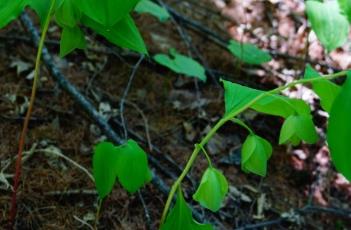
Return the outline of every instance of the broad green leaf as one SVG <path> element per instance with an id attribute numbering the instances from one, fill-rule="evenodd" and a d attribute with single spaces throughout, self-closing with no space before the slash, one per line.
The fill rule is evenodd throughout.
<path id="1" fill-rule="evenodd" d="M 72 28 L 68 27 L 63 28 L 63 31 L 61 36 L 60 47 L 60 57 L 63 57 L 71 52 L 76 48 L 81 49 L 85 49 L 86 47 L 86 41 L 83 33 L 78 26 Z"/>
<path id="2" fill-rule="evenodd" d="M 321 103 L 322 108 L 327 112 L 330 112 L 331 108 L 336 97 L 339 93 L 340 91 L 340 87 L 336 84 L 330 81 L 325 79 L 321 79 L 321 80 L 313 82 L 312 83 L 313 90 L 314 90 L 316 94 L 320 97 Z M 304 78 L 309 79 L 317 77 L 321 77 L 318 72 L 313 69 L 310 65 L 307 65 L 306 68 Z"/>
<path id="3" fill-rule="evenodd" d="M 106 28 L 113 27 L 115 26 L 117 22 L 123 19 L 129 15 L 129 14 L 137 4 L 139 0 L 87 0 L 79 1 L 75 0 L 76 7 L 80 9 L 85 15 L 96 22 L 96 23 L 101 25 Z M 105 28 L 101 28 L 102 31 Z"/>
<path id="4" fill-rule="evenodd" d="M 161 226 L 160 230 L 213 230 L 213 227 L 209 224 L 200 224 L 193 219 L 191 211 L 186 202 L 181 191 L 179 189 L 177 197 L 175 206 L 172 208 L 166 219 L 165 223 Z"/>
<path id="5" fill-rule="evenodd" d="M 219 210 L 223 201 L 225 197 L 228 192 L 228 182 L 224 176 L 221 172 L 214 168 L 210 167 L 205 172 L 202 177 L 200 184 L 196 192 L 193 196 L 193 199 L 200 203 L 204 207 L 211 210 L 213 213 Z"/>
<path id="6" fill-rule="evenodd" d="M 170 17 L 170 15 L 168 11 L 163 7 L 162 7 L 155 3 L 149 0 L 141 0 L 137 5 L 134 10 L 138 13 L 147 13 L 152 15 L 159 19 L 159 21 L 163 22 L 169 19 Z"/>
<path id="7" fill-rule="evenodd" d="M 346 81 L 343 86 L 340 93 L 336 98 L 332 107 L 330 114 L 329 123 L 327 133 L 327 139 L 330 150 L 332 160 L 337 170 L 342 174 L 351 182 L 351 153 L 349 148 L 351 137 L 350 139 L 351 131 L 351 75 L 349 71 Z"/>
<path id="8" fill-rule="evenodd" d="M 296 99 L 292 99 L 279 95 L 267 95 L 254 102 L 250 107 L 251 108 L 259 112 L 271 115 L 284 117 L 285 118 L 295 113 L 300 114 L 310 114 L 310 109 L 308 105 L 302 100 Z M 265 92 L 230 82 L 228 81 L 222 80 L 224 86 L 225 92 L 225 109 L 226 117 L 233 113 L 242 109 L 245 105 L 253 100 L 257 97 Z"/>
<path id="9" fill-rule="evenodd" d="M 231 40 L 229 43 L 228 48 L 235 57 L 236 57 L 245 63 L 250 64 L 258 65 L 271 61 L 272 59 L 269 53 L 260 49 L 254 45 L 253 44 L 245 43 L 241 43 L 234 40 Z"/>
<path id="10" fill-rule="evenodd" d="M 203 81 L 206 81 L 206 76 L 204 67 L 199 63 L 191 58 L 180 54 L 175 51 L 176 50 L 171 49 L 170 52 L 170 56 L 163 54 L 158 54 L 153 57 L 156 62 L 166 67 L 167 67 L 173 71 L 180 74 L 183 74 L 189 77 L 195 77 Z"/>
<path id="11" fill-rule="evenodd" d="M 62 27 L 69 27 L 71 28 L 76 27 L 79 20 L 81 16 L 81 12 L 79 10 L 73 3 L 74 0 L 63 0 L 63 1 L 56 11 L 55 17 L 58 24 Z"/>
<path id="12" fill-rule="evenodd" d="M 312 120 L 312 116 L 303 114 L 304 115 L 292 115 L 286 119 L 281 129 L 279 140 L 279 144 L 283 144 L 288 142 L 289 141 L 294 145 L 298 145 L 302 139 L 304 141 L 307 143 L 311 144 L 315 143 L 318 139 L 318 136 L 314 125 Z"/>
<path id="13" fill-rule="evenodd" d="M 349 32 L 349 25 L 348 21 L 346 17 L 340 13 L 340 9 L 337 1 L 327 1 L 321 2 L 312 0 L 306 1 L 306 8 L 307 14 L 313 30 L 321 42 L 326 48 L 329 52 L 338 47 L 342 46 L 347 40 Z"/>
<path id="14" fill-rule="evenodd" d="M 111 27 L 107 27 L 100 24 L 96 22 L 85 16 L 83 16 L 81 20 L 83 24 L 89 27 L 95 31 L 103 36 L 112 43 L 123 48 L 127 48 L 140 53 L 147 54 L 147 50 L 145 46 L 144 42 L 131 16 L 127 15 L 127 16 Z"/>
<path id="15" fill-rule="evenodd" d="M 148 166 L 148 162 L 146 153 L 144 151 L 136 142 L 132 140 L 128 140 L 128 142 L 116 148 L 118 156 L 117 160 L 116 173 L 119 181 L 122 185 L 128 192 L 133 193 L 137 191 L 141 187 L 152 179 L 151 176 L 151 172 Z"/>
<path id="16" fill-rule="evenodd" d="M 13 0 L 9 1 L 5 0 L 2 0 L 1 4 L 0 5 L 0 29 L 6 26 L 7 24 L 16 19 L 23 10 L 27 0 Z"/>
<path id="17" fill-rule="evenodd" d="M 241 164 L 242 168 L 245 172 L 249 172 L 262 176 L 266 176 L 267 170 L 267 162 L 270 157 L 271 157 L 272 151 L 272 147 L 270 143 L 266 140 L 256 135 L 250 134 L 245 141 L 242 147 L 242 155 Z"/>
<path id="18" fill-rule="evenodd" d="M 349 0 L 338 0 L 339 5 L 342 10 L 344 15 L 348 18 L 349 22 L 351 22 L 351 1 Z"/>
<path id="19" fill-rule="evenodd" d="M 100 198 L 101 199 L 105 198 L 112 190 L 115 183 L 116 177 L 117 153 L 115 146 L 111 143 L 107 142 L 102 142 L 96 146 L 94 150 L 93 161 L 93 173 L 97 190 Z"/>
<path id="20" fill-rule="evenodd" d="M 29 6 L 36 12 L 39 17 L 42 26 L 44 23 L 48 14 L 51 3 L 52 0 L 27 0 Z M 53 14 L 55 14 L 56 9 L 60 6 L 63 0 L 56 0 Z"/>

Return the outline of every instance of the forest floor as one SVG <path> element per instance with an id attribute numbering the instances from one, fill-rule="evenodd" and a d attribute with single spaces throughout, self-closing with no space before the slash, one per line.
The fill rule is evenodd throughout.
<path id="1" fill-rule="evenodd" d="M 323 73 L 349 68 L 351 64 L 350 43 L 327 55 L 314 36 L 310 32 L 304 13 L 303 1 L 294 0 L 282 1 L 234 1 L 227 3 L 220 1 L 174 1 L 164 1 L 182 17 L 162 23 L 149 15 L 134 15 L 151 55 L 167 52 L 169 48 L 175 48 L 185 55 L 190 55 L 202 62 L 209 71 L 207 84 L 175 74 L 146 58 L 137 69 L 126 102 L 124 117 L 131 136 L 136 135 L 146 152 L 156 158 L 160 165 L 150 165 L 154 171 L 169 187 L 180 172 L 190 155 L 194 145 L 224 113 L 223 90 L 219 82 L 219 77 L 244 85 L 265 90 L 287 83 L 301 76 L 307 62 Z M 242 117 L 255 131 L 273 143 L 273 155 L 268 164 L 268 175 L 264 178 L 244 173 L 240 168 L 240 147 L 247 134 L 246 130 L 231 124 L 225 125 L 210 142 L 207 147 L 215 165 L 223 171 L 230 183 L 230 192 L 221 210 L 215 214 L 204 210 L 191 199 L 198 181 L 207 165 L 206 159 L 200 156 L 185 183 L 186 198 L 203 220 L 210 220 L 219 229 L 351 229 L 351 220 L 345 210 L 351 210 L 351 185 L 335 171 L 330 161 L 325 139 L 326 115 L 321 109 L 317 97 L 305 87 L 297 87 L 284 94 L 308 100 L 313 108 L 314 119 L 321 137 L 316 145 L 278 146 L 279 131 L 283 120 L 258 114 L 252 111 L 245 112 Z M 67 93 L 58 87 L 44 66 L 26 143 L 21 180 L 18 196 L 18 210 L 17 223 L 18 229 L 90 229 L 94 224 L 97 201 L 95 186 L 89 176 L 91 172 L 93 145 L 106 138 L 94 122 L 84 112 Z M 33 65 L 36 53 L 28 33 L 19 20 L 0 32 L 0 229 L 7 223 L 11 196 L 11 187 L 19 137 L 31 90 Z M 49 31 L 49 41 L 47 45 L 58 69 L 91 101 L 121 135 L 119 104 L 139 56 L 113 47 L 101 38 L 92 34 L 88 37 L 89 49 L 75 52 L 64 59 L 57 58 L 59 28 L 52 24 Z M 118 184 L 102 206 L 99 229 L 157 229 L 166 197 L 155 184 L 150 183 L 134 195 L 129 195 Z M 250 66 L 239 63 L 218 41 L 218 37 L 226 41 L 230 38 L 253 43 L 272 54 L 274 60 L 261 66 Z M 184 18 L 200 23 L 203 27 L 192 28 Z M 213 31 L 212 35 L 204 33 L 203 28 Z"/>

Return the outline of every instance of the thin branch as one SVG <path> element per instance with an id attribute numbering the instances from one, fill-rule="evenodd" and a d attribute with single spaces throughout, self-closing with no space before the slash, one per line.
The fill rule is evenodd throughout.
<path id="1" fill-rule="evenodd" d="M 136 73 L 138 69 L 144 58 L 144 55 L 141 55 L 138 61 L 133 68 L 132 72 L 130 76 L 126 87 L 120 102 L 120 116 L 124 133 L 124 138 L 126 139 L 128 138 L 128 134 L 127 127 L 124 116 L 124 107 L 125 101 L 129 92 L 130 88 Z"/>

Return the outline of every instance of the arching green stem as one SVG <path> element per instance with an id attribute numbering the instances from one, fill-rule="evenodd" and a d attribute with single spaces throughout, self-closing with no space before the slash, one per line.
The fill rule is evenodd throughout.
<path id="1" fill-rule="evenodd" d="M 274 89 L 261 94 L 257 96 L 240 108 L 236 110 L 234 110 L 227 114 L 215 124 L 215 125 L 206 135 L 201 141 L 200 143 L 195 145 L 195 148 L 190 157 L 185 167 L 182 172 L 178 178 L 173 184 L 169 193 L 162 215 L 161 222 L 161 227 L 163 223 L 164 223 L 173 198 L 182 181 L 190 170 L 198 155 L 201 150 L 201 146 L 205 146 L 217 131 L 228 121 L 232 120 L 236 116 L 249 108 L 258 101 L 263 98 L 269 95 L 277 94 L 288 88 L 292 87 L 299 84 L 303 84 L 315 82 L 325 79 L 330 80 L 340 77 L 346 76 L 348 71 L 343 71 L 333 74 L 325 75 L 322 77 L 318 76 L 313 78 L 297 80 L 280 87 Z"/>

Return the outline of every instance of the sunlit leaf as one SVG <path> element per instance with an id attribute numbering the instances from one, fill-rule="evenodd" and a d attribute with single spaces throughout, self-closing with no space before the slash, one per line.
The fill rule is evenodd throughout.
<path id="1" fill-rule="evenodd" d="M 185 200 L 181 191 L 179 189 L 178 193 L 176 203 L 174 207 L 170 210 L 170 212 L 167 217 L 165 223 L 161 226 L 160 230 L 213 230 L 213 227 L 209 224 L 200 224 L 193 219 L 192 216 L 191 210 L 188 206 Z"/>
<path id="2" fill-rule="evenodd" d="M 271 157 L 272 151 L 272 147 L 270 143 L 266 140 L 256 135 L 252 134 L 250 134 L 245 141 L 242 147 L 242 153 L 241 164 L 242 168 L 244 171 L 253 173 L 262 176 L 266 176 L 267 170 L 267 162 L 270 157 Z"/>
<path id="3" fill-rule="evenodd" d="M 347 78 L 343 86 L 339 95 L 337 96 L 331 109 L 329 123 L 327 133 L 327 138 L 332 160 L 337 170 L 341 173 L 351 182 L 351 156 L 349 146 L 351 138 L 350 139 L 351 131 L 351 75 L 349 72 Z"/>
<path id="4" fill-rule="evenodd" d="M 314 90 L 316 94 L 320 97 L 322 107 L 325 111 L 330 112 L 331 108 L 336 97 L 339 93 L 340 91 L 340 87 L 334 83 L 330 81 L 325 79 L 321 79 L 321 80 L 313 82 L 312 83 L 313 90 Z M 321 77 L 318 72 L 313 69 L 310 65 L 307 65 L 306 68 L 304 78 L 309 79 L 317 77 Z"/>
<path id="5" fill-rule="evenodd" d="M 228 192 L 228 183 L 226 179 L 222 173 L 216 169 L 210 166 L 205 172 L 202 177 L 200 184 L 196 192 L 193 196 L 193 199 L 197 201 L 204 207 L 211 210 L 211 211 L 215 212 L 219 210 L 225 197 Z"/>
<path id="6" fill-rule="evenodd" d="M 313 30 L 321 42 L 326 48 L 329 52 L 338 47 L 342 46 L 347 40 L 349 33 L 349 25 L 348 21 L 346 17 L 340 13 L 340 9 L 337 1 L 327 1 L 321 2 L 312 0 L 306 1 L 306 8 L 307 14 Z"/>
<path id="7" fill-rule="evenodd" d="M 234 40 L 231 40 L 228 46 L 228 48 L 235 57 L 236 57 L 245 63 L 258 65 L 271 61 L 272 59 L 269 53 L 260 49 L 254 45 L 253 44 L 245 43 L 241 43 Z"/>
<path id="8" fill-rule="evenodd" d="M 149 0 L 141 0 L 137 5 L 134 10 L 138 13 L 147 13 L 152 15 L 159 19 L 159 21 L 163 22 L 169 19 L 170 17 L 170 15 L 166 9 L 153 2 Z"/>
<path id="9" fill-rule="evenodd" d="M 180 54 L 175 51 L 176 50 L 171 49 L 170 52 L 170 56 L 163 54 L 158 54 L 153 57 L 156 62 L 162 65 L 167 67 L 173 71 L 180 74 L 183 74 L 189 77 L 195 77 L 203 81 L 206 81 L 206 76 L 204 67 L 199 63 L 191 58 Z"/>

